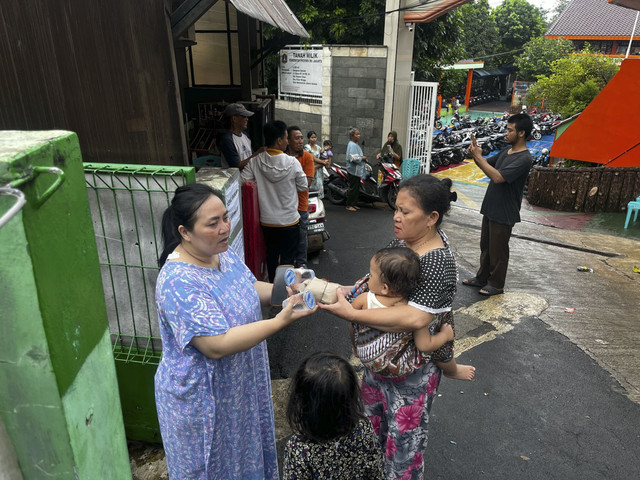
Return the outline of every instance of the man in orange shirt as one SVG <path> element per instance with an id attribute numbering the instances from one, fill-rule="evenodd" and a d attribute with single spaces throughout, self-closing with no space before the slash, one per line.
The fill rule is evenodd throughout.
<path id="1" fill-rule="evenodd" d="M 311 153 L 304 151 L 304 138 L 301 129 L 297 126 L 291 126 L 287 129 L 288 135 L 288 153 L 299 161 L 306 176 L 308 181 L 310 187 L 314 179 L 315 171 L 313 156 Z M 307 235 L 309 219 L 308 207 L 309 187 L 304 191 L 298 191 L 298 213 L 300 214 L 299 229 L 299 240 L 295 264 L 296 267 L 306 267 L 307 259 Z"/>

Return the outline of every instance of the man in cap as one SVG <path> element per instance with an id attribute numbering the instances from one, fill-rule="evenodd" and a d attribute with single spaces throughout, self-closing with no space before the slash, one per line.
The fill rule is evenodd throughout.
<path id="1" fill-rule="evenodd" d="M 248 110 L 240 103 L 231 103 L 224 109 L 224 116 L 227 120 L 229 130 L 223 134 L 218 145 L 222 155 L 222 167 L 226 168 L 231 167 L 242 169 L 248 162 L 253 157 L 265 150 L 265 147 L 261 147 L 257 152 L 253 153 L 250 140 L 245 131 L 247 127 L 248 118 L 255 113 Z"/>

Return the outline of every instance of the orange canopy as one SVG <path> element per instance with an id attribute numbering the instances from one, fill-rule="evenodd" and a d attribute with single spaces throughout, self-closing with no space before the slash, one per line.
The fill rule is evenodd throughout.
<path id="1" fill-rule="evenodd" d="M 407 23 L 428 23 L 443 15 L 451 10 L 471 1 L 472 0 L 434 0 L 425 4 L 419 5 L 412 9 L 404 15 L 404 21 Z"/>
<path id="2" fill-rule="evenodd" d="M 622 62 L 620 70 L 563 134 L 553 143 L 550 154 L 551 157 L 569 159 L 602 164 L 611 167 L 619 167 L 640 166 L 640 128 L 637 123 L 637 113 L 640 109 L 640 59 L 626 59 Z"/>

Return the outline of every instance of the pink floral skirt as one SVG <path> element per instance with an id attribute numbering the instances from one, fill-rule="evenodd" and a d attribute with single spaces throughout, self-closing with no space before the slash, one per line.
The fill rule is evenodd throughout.
<path id="1" fill-rule="evenodd" d="M 386 479 L 391 480 L 422 480 L 424 476 L 423 452 L 427 445 L 428 436 L 427 431 L 430 410 L 441 376 L 441 370 L 433 363 L 429 362 L 406 377 L 394 378 L 380 376 L 365 368 L 362 385 L 362 393 L 366 412 L 379 439 L 381 445 L 386 454 Z"/>

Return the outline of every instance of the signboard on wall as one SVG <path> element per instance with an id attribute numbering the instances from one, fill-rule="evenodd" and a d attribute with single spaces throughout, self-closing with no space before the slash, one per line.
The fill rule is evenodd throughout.
<path id="1" fill-rule="evenodd" d="M 287 95 L 287 94 L 317 96 L 322 96 L 322 57 L 323 51 L 320 49 L 313 50 L 291 49 L 291 50 L 280 50 L 279 75 L 280 94 Z"/>

